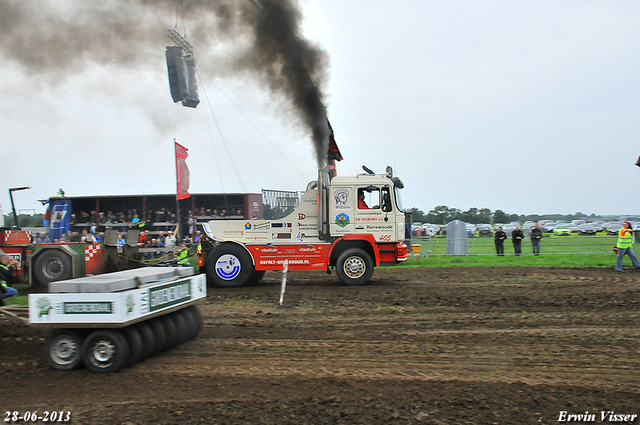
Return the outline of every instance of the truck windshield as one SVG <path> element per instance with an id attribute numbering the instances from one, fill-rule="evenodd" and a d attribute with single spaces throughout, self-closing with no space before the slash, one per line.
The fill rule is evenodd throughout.
<path id="1" fill-rule="evenodd" d="M 394 187 L 394 190 L 396 205 L 399 211 L 404 211 L 403 207 L 400 193 L 400 189 L 398 187 Z"/>

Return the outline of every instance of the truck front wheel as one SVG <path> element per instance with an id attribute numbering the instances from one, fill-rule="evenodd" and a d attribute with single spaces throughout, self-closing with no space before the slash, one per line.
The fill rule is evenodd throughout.
<path id="1" fill-rule="evenodd" d="M 223 244 L 215 249 L 207 256 L 206 265 L 207 276 L 212 283 L 216 286 L 223 287 L 239 287 L 247 284 L 254 272 L 254 267 L 249 253 L 243 248 L 234 244 Z"/>
<path id="2" fill-rule="evenodd" d="M 336 271 L 339 278 L 344 284 L 353 286 L 367 283 L 372 276 L 374 267 L 372 258 L 364 251 L 358 248 L 353 248 L 347 250 L 338 257 L 336 267 Z"/>

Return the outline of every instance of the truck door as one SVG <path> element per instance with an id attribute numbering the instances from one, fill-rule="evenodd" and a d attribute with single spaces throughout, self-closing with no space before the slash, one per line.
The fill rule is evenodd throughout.
<path id="1" fill-rule="evenodd" d="M 368 233 L 373 234 L 376 241 L 381 242 L 389 242 L 394 240 L 394 219 L 392 202 L 391 201 L 390 190 L 388 186 L 376 186 L 370 185 L 366 186 L 357 187 L 357 201 L 355 211 L 355 233 Z"/>

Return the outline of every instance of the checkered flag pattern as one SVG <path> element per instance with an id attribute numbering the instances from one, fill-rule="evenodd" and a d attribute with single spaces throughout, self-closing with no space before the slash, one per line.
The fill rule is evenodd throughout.
<path id="1" fill-rule="evenodd" d="M 88 245 L 90 246 L 85 246 L 85 261 L 90 261 L 90 260 L 94 255 L 95 253 L 96 255 L 101 248 L 101 245 Z"/>

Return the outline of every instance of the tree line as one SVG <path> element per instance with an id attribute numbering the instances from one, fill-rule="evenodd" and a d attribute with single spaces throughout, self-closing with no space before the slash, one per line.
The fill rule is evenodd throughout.
<path id="1" fill-rule="evenodd" d="M 465 222 L 474 224 L 485 223 L 508 223 L 514 221 L 522 222 L 530 220 L 536 222 L 540 220 L 565 220 L 570 221 L 576 219 L 596 219 L 601 217 L 594 214 L 588 215 L 578 212 L 574 214 L 542 214 L 544 215 L 534 214 L 528 215 L 509 213 L 499 209 L 492 211 L 487 208 L 470 208 L 465 211 L 455 208 L 448 207 L 444 205 L 438 205 L 427 213 L 419 209 L 414 207 L 408 210 L 412 213 L 412 222 L 419 222 L 437 224 L 445 224 L 454 220 L 460 220 Z"/>

